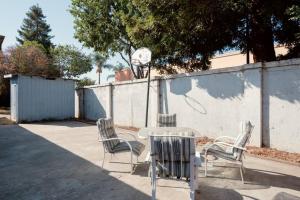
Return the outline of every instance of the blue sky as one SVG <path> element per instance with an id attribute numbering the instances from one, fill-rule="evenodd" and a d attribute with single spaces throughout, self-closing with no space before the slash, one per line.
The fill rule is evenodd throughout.
<path id="1" fill-rule="evenodd" d="M 73 27 L 73 16 L 68 12 L 71 2 L 70 0 L 0 0 L 1 5 L 0 12 L 0 17 L 1 21 L 0 26 L 0 35 L 4 35 L 5 39 L 3 43 L 3 50 L 10 46 L 16 45 L 17 41 L 16 42 L 17 31 L 21 26 L 24 18 L 29 9 L 32 5 L 37 4 L 41 7 L 46 18 L 47 23 L 49 24 L 52 30 L 51 35 L 55 35 L 52 41 L 55 44 L 72 44 L 82 49 L 86 53 L 92 53 L 92 50 L 85 48 L 73 37 L 75 31 Z M 82 76 L 82 78 L 86 76 L 93 79 L 93 80 L 97 80 L 97 76 L 95 66 L 92 71 Z M 101 81 L 102 83 L 106 82 L 106 76 L 114 72 L 105 69 L 101 76 Z M 122 62 L 121 58 L 117 56 L 111 59 L 107 62 L 111 64 L 115 64 L 118 62 Z"/>

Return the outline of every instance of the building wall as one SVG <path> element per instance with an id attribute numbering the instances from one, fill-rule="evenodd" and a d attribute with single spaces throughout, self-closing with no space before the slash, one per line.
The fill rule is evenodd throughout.
<path id="1" fill-rule="evenodd" d="M 84 100 L 83 109 L 84 113 L 82 117 L 88 119 L 93 120 L 97 120 L 100 116 L 103 117 L 109 117 L 110 115 L 110 90 L 110 86 L 104 87 L 106 86 L 102 87 L 95 87 L 85 88 L 81 94 L 82 95 Z"/>
<path id="2" fill-rule="evenodd" d="M 246 64 L 246 54 L 242 54 L 239 52 L 230 52 L 232 53 L 227 53 L 216 56 L 210 60 L 211 62 L 211 68 L 214 69 L 230 67 L 243 65 Z M 273 49 L 275 49 L 275 52 L 276 56 L 283 55 L 287 54 L 288 50 L 286 47 L 282 46 L 277 46 Z M 250 63 L 254 63 L 253 59 L 253 55 L 251 52 L 250 54 Z"/>
<path id="3" fill-rule="evenodd" d="M 239 134 L 240 122 L 244 120 L 249 120 L 257 126 L 254 130 L 252 144 L 260 145 L 260 108 L 259 104 L 260 100 L 260 93 L 258 88 L 260 87 L 259 70 L 255 68 L 243 71 L 238 69 L 234 69 L 219 71 L 215 70 L 208 73 L 191 76 L 183 76 L 178 78 L 161 80 L 161 93 L 162 97 L 161 102 L 162 107 L 160 112 L 167 113 L 177 113 L 177 125 L 183 127 L 190 127 L 196 129 L 202 134 L 211 137 L 217 137 L 223 135 L 235 136 Z"/>
<path id="4" fill-rule="evenodd" d="M 252 64 L 220 69 L 214 69 L 195 73 L 174 75 L 157 79 L 152 79 L 150 92 L 149 121 L 150 126 L 156 126 L 156 117 L 157 113 L 177 113 L 177 125 L 181 127 L 190 127 L 198 130 L 200 135 L 211 137 L 216 137 L 222 135 L 227 135 L 235 137 L 240 133 L 240 127 L 241 121 L 250 120 L 255 126 L 251 140 L 251 144 L 257 146 L 266 146 L 292 152 L 300 152 L 300 124 L 298 123 L 300 116 L 300 59 L 291 59 L 291 60 Z M 145 124 L 146 80 L 139 80 L 137 81 L 129 81 L 121 83 L 116 83 L 102 87 L 113 87 L 111 94 L 112 102 L 110 107 L 113 111 L 114 122 L 119 125 L 141 127 Z M 104 105 L 107 103 L 100 100 L 99 104 Z M 99 115 L 99 117 L 105 117 L 105 115 Z"/>
<path id="5" fill-rule="evenodd" d="M 293 60 L 278 62 L 267 63 L 265 67 L 264 80 L 264 119 L 263 142 L 268 146 L 289 151 L 300 152 L 300 125 L 299 121 L 300 117 L 300 64 L 299 60 Z"/>
<path id="6" fill-rule="evenodd" d="M 74 118 L 74 109 L 75 105 L 74 100 L 74 80 L 69 80 L 59 79 L 51 80 L 38 77 L 33 77 L 18 75 L 11 78 L 11 105 L 12 119 L 18 122 L 27 122 L 45 120 L 59 120 L 63 119 Z"/>
<path id="7" fill-rule="evenodd" d="M 117 82 L 124 81 L 133 80 L 134 77 L 132 72 L 130 68 L 126 68 L 122 70 L 120 70 L 115 72 L 115 81 Z"/>
<path id="8" fill-rule="evenodd" d="M 96 120 L 100 118 L 114 118 L 114 122 L 119 125 L 127 126 L 142 127 L 145 125 L 146 100 L 147 90 L 147 80 L 142 80 L 140 81 L 128 81 L 121 83 L 108 84 L 100 86 L 88 86 L 84 88 L 84 107 L 84 112 L 81 116 L 89 120 Z M 156 120 L 156 114 L 158 109 L 157 82 L 152 80 L 150 86 L 149 107 L 149 117 L 148 122 L 150 126 L 155 126 Z M 80 102 L 79 97 L 77 95 L 77 101 Z M 77 90 L 77 93 L 83 93 L 79 90 Z M 80 110 L 78 107 L 76 110 Z M 80 115 L 78 112 L 77 116 Z M 79 102 L 77 105 L 79 106 Z"/>
<path id="9" fill-rule="evenodd" d="M 233 51 L 235 52 L 230 52 L 218 55 L 217 55 L 210 60 L 211 62 L 211 68 L 209 69 L 216 69 L 232 67 L 237 66 L 245 65 L 246 63 L 246 54 L 243 54 L 238 51 Z M 286 47 L 282 46 L 277 46 L 273 49 L 275 49 L 275 52 L 276 56 L 283 55 L 287 54 L 288 50 Z M 162 75 L 155 69 L 152 69 L 151 72 L 151 77 L 160 76 Z M 185 71 L 181 69 L 178 69 L 176 70 L 178 74 L 185 73 Z M 253 55 L 251 52 L 250 54 L 250 63 L 254 63 L 253 59 Z"/>
<path id="10" fill-rule="evenodd" d="M 147 82 L 145 80 L 137 82 L 121 84 L 115 84 L 113 87 L 112 100 L 112 106 L 114 122 L 120 125 L 126 126 L 143 127 L 145 124 L 146 106 L 147 86 Z M 149 126 L 156 126 L 156 115 L 158 111 L 158 96 L 157 89 L 158 91 L 157 81 L 151 81 L 150 87 L 149 100 L 149 109 L 148 122 Z"/>

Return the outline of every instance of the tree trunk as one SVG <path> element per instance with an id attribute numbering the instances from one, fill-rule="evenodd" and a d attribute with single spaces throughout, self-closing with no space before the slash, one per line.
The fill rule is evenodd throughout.
<path id="1" fill-rule="evenodd" d="M 101 73 L 99 71 L 98 76 L 98 85 L 100 85 L 100 77 Z"/>
<path id="2" fill-rule="evenodd" d="M 251 27 L 250 38 L 251 48 L 253 55 L 254 62 L 272 61 L 276 60 L 276 56 L 274 48 L 273 32 L 272 30 L 271 17 L 266 14 L 264 14 L 264 8 L 258 4 L 253 7 L 253 8 L 250 19 L 250 29 Z"/>

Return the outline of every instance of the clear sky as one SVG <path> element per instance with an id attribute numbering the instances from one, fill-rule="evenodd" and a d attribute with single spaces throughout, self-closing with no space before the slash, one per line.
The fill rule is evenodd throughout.
<path id="1" fill-rule="evenodd" d="M 52 30 L 51 35 L 55 36 L 51 41 L 55 44 L 71 44 L 76 46 L 82 49 L 86 53 L 92 53 L 92 50 L 85 48 L 73 37 L 75 31 L 73 27 L 73 17 L 68 10 L 70 6 L 71 2 L 70 0 L 0 0 L 0 35 L 4 35 L 5 39 L 3 43 L 3 50 L 10 46 L 16 45 L 17 30 L 21 27 L 24 18 L 29 9 L 32 5 L 37 4 L 41 7 L 46 18 L 47 23 L 49 24 Z M 86 76 L 94 80 L 97 80 L 97 76 L 95 66 L 92 71 L 82 76 L 82 78 Z M 101 76 L 101 81 L 102 83 L 106 82 L 106 78 L 109 74 L 113 74 L 113 72 L 105 69 Z M 108 63 L 115 64 L 122 61 L 120 57 L 116 57 L 109 59 Z"/>

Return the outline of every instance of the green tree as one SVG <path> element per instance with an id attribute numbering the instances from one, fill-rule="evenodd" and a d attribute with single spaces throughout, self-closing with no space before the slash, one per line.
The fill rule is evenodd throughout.
<path id="1" fill-rule="evenodd" d="M 92 70 L 92 60 L 90 56 L 86 55 L 79 50 L 79 49 L 74 46 L 70 45 L 58 45 L 58 46 L 52 49 L 51 51 L 51 55 L 53 59 L 53 65 L 57 66 L 57 67 L 60 71 L 61 75 L 65 77 L 72 78 L 78 77 L 80 75 L 88 72 Z"/>
<path id="2" fill-rule="evenodd" d="M 39 49 L 45 53 L 47 53 L 47 51 L 44 46 L 36 41 L 30 41 L 26 40 L 25 42 L 24 40 L 22 47 L 26 47 L 24 48 L 31 47 L 35 47 Z"/>
<path id="3" fill-rule="evenodd" d="M 248 49 L 253 53 L 255 62 L 276 60 L 274 44 L 282 44 L 291 49 L 297 48 L 297 40 L 296 35 L 299 31 L 299 20 L 290 20 L 291 16 L 286 12 L 292 7 L 298 4 L 296 0 L 239 0 L 235 1 L 229 0 L 210 0 L 192 1 L 170 0 L 117 0 L 113 1 L 103 0 L 72 0 L 72 7 L 71 12 L 75 18 L 76 37 L 87 46 L 92 47 L 106 53 L 124 52 L 131 55 L 131 48 L 145 46 L 151 49 L 153 61 L 152 65 L 161 70 L 173 73 L 175 68 L 182 68 L 189 72 L 208 69 L 210 65 L 209 59 L 217 53 L 231 49 L 238 49 L 245 53 Z"/>
<path id="4" fill-rule="evenodd" d="M 84 78 L 79 80 L 76 85 L 77 88 L 81 88 L 85 86 L 94 85 L 95 85 L 95 81 L 90 79 L 91 78 L 85 77 Z"/>
<path id="5" fill-rule="evenodd" d="M 33 5 L 30 9 L 26 14 L 26 18 L 23 21 L 23 23 L 21 27 L 18 31 L 19 37 L 16 38 L 19 43 L 22 44 L 26 41 L 35 41 L 43 45 L 45 49 L 49 52 L 49 49 L 54 46 L 53 45 L 51 41 L 51 39 L 54 37 L 50 35 L 51 30 L 50 26 L 46 23 L 45 16 L 43 13 L 41 8 L 37 5 Z"/>
<path id="6" fill-rule="evenodd" d="M 27 42 L 27 45 L 23 46 L 19 46 L 10 48 L 5 56 L 5 64 L 6 68 L 9 73 L 16 73 L 26 75 L 36 76 L 51 77 L 59 77 L 60 75 L 59 71 L 57 67 L 53 65 L 51 60 L 45 52 L 40 48 L 34 45 L 29 45 Z"/>
<path id="7" fill-rule="evenodd" d="M 105 68 L 111 68 L 111 65 L 110 65 L 106 63 L 108 58 L 108 57 L 99 53 L 94 53 L 93 56 L 93 61 L 96 66 L 97 66 L 97 70 L 96 71 L 98 74 L 98 84 L 100 84 L 100 76 L 102 72 L 102 69 Z"/>
<path id="8" fill-rule="evenodd" d="M 75 37 L 87 47 L 91 47 L 97 52 L 99 52 L 106 57 L 109 56 L 114 56 L 117 52 L 122 58 L 130 67 L 133 73 L 136 78 L 141 78 L 137 72 L 143 69 L 139 68 L 135 69 L 131 62 L 131 56 L 134 51 L 136 47 L 129 37 L 127 33 L 126 28 L 122 21 L 121 16 L 121 12 L 129 12 L 128 7 L 130 2 L 122 1 L 118 0 L 114 1 L 102 0 L 72 0 L 72 4 L 70 12 L 75 18 L 74 22 L 75 24 Z"/>
<path id="9" fill-rule="evenodd" d="M 9 69 L 7 65 L 7 59 L 6 57 L 0 49 L 0 106 L 9 107 L 10 100 L 9 89 L 10 86 L 9 81 L 8 79 L 4 79 L 4 75 L 10 73 Z"/>
<path id="10" fill-rule="evenodd" d="M 274 42 L 285 45 L 293 48 L 296 40 L 294 33 L 299 29 L 299 23 L 289 20 L 289 15 L 285 14 L 287 10 L 297 2 L 292 0 L 275 0 L 271 1 L 259 0 L 241 0 L 237 1 L 225 0 L 188 1 L 172 0 L 164 1 L 150 0 L 141 1 L 133 0 L 133 7 L 139 10 L 140 15 L 132 17 L 123 13 L 122 18 L 129 36 L 136 45 L 142 44 L 149 47 L 153 52 L 155 62 L 158 66 L 162 66 L 167 69 L 173 65 L 184 67 L 188 71 L 193 71 L 199 69 L 206 69 L 209 65 L 209 58 L 219 51 L 223 51 L 229 49 L 238 49 L 245 53 L 248 48 L 253 53 L 255 62 L 275 60 Z"/>
<path id="11" fill-rule="evenodd" d="M 298 32 L 297 30 L 295 34 L 296 39 L 293 44 L 289 46 L 289 51 L 287 55 L 282 56 L 282 59 L 286 59 L 291 58 L 300 57 L 300 28 L 298 28 Z M 299 25 L 297 26 L 300 27 L 300 5 L 294 5 L 287 10 L 287 14 L 290 16 L 289 20 L 294 22 Z"/>

